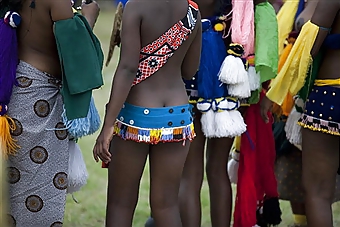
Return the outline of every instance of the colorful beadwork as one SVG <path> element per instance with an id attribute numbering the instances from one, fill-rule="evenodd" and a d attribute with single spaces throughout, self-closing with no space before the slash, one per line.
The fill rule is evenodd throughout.
<path id="1" fill-rule="evenodd" d="M 323 132 L 328 134 L 340 136 L 340 104 L 337 98 L 337 94 L 340 94 L 340 88 L 329 86 L 314 86 L 306 102 L 306 107 L 304 113 L 299 120 L 298 124 L 303 127 L 315 131 Z"/>
<path id="2" fill-rule="evenodd" d="M 173 56 L 174 53 L 182 44 L 187 39 L 194 29 L 197 21 L 198 9 L 197 5 L 193 2 L 189 1 L 189 6 L 188 11 L 184 18 L 179 21 L 164 33 L 157 39 L 151 43 L 141 49 L 140 54 L 139 66 L 136 77 L 132 85 L 133 86 L 138 84 L 151 76 L 155 73 L 166 64 L 169 58 Z"/>

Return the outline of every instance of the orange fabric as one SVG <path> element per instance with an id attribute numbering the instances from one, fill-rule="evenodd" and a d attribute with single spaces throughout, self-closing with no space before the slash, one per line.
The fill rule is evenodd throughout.
<path id="1" fill-rule="evenodd" d="M 274 102 L 272 112 L 278 117 L 282 115 L 288 116 L 294 106 L 294 100 L 291 94 L 289 93 L 288 93 L 283 102 L 281 106 L 275 103 Z M 279 73 L 285 63 L 291 51 L 296 39 L 292 37 L 291 37 L 287 39 L 288 43 L 285 47 L 280 57 L 278 65 L 278 71 Z"/>

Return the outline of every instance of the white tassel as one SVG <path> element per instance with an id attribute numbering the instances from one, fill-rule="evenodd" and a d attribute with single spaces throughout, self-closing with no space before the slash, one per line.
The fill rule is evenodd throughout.
<path id="1" fill-rule="evenodd" d="M 297 111 L 295 107 L 294 107 L 289 115 L 285 125 L 285 130 L 287 139 L 288 139 L 291 144 L 301 145 L 302 143 L 301 126 L 297 124 L 297 123 L 300 118 L 302 114 Z"/>
<path id="2" fill-rule="evenodd" d="M 237 152 L 233 151 L 232 156 L 228 163 L 228 172 L 229 178 L 231 183 L 236 184 L 237 184 L 238 178 L 239 160 L 239 156 L 241 155 Z"/>
<path id="3" fill-rule="evenodd" d="M 230 131 L 230 137 L 233 137 L 242 135 L 247 130 L 247 126 L 245 123 L 243 118 L 241 114 L 238 110 L 231 110 L 233 111 L 229 111 L 230 118 L 232 119 L 232 126 L 229 131 Z"/>
<path id="4" fill-rule="evenodd" d="M 257 74 L 255 67 L 254 66 L 250 66 L 248 69 L 248 74 L 250 89 L 252 91 L 254 91 L 260 88 L 260 75 L 259 71 Z"/>
<path id="5" fill-rule="evenodd" d="M 231 133 L 234 126 L 233 123 L 233 121 L 229 113 L 229 111 L 224 111 L 220 112 L 215 112 L 215 120 L 214 124 L 216 129 L 214 137 L 221 138 L 228 137 L 232 138 L 233 137 Z"/>
<path id="6" fill-rule="evenodd" d="M 68 180 L 68 184 L 67 193 L 71 194 L 75 192 L 80 190 L 87 182 L 88 177 L 88 173 L 86 167 L 80 148 L 77 143 L 73 140 L 69 140 L 69 163 Z"/>
<path id="7" fill-rule="evenodd" d="M 222 64 L 219 72 L 218 75 L 219 80 L 223 83 L 228 84 L 236 84 L 241 83 L 246 81 L 248 76 L 247 72 L 245 69 L 244 64 L 241 58 L 233 56 L 234 55 L 228 55 L 225 59 Z"/>
<path id="8" fill-rule="evenodd" d="M 247 98 L 251 96 L 251 92 L 248 78 L 245 82 L 231 85 L 228 86 L 228 94 L 234 97 L 241 98 Z"/>
<path id="9" fill-rule="evenodd" d="M 214 111 L 210 109 L 209 111 L 202 113 L 201 120 L 202 131 L 206 137 L 215 137 L 215 118 L 214 114 L 215 115 Z"/>

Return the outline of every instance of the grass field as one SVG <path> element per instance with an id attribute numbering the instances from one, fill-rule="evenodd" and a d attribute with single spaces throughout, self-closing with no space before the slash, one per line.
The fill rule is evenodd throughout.
<path id="1" fill-rule="evenodd" d="M 67 202 L 64 225 L 66 227 L 100 227 L 104 226 L 106 199 L 107 175 L 107 171 L 101 168 L 100 164 L 95 163 L 92 157 L 92 150 L 96 135 L 80 140 L 80 143 L 90 176 L 87 185 L 79 192 L 75 194 L 79 204 L 74 203 L 71 197 L 68 197 Z M 104 112 L 104 107 L 108 100 L 113 74 L 117 65 L 118 53 L 116 52 L 109 67 L 105 68 L 103 73 L 105 84 L 102 88 L 94 92 L 96 105 L 102 117 Z M 139 202 L 136 210 L 133 227 L 142 227 L 149 214 L 149 205 L 148 201 L 149 183 L 148 168 L 146 168 L 141 185 L 140 196 Z M 96 26 L 95 31 L 101 41 L 104 52 L 107 54 L 114 13 L 114 10 L 102 10 Z M 209 212 L 209 205 L 208 188 L 205 181 L 202 191 L 202 206 L 203 212 L 202 227 L 210 227 Z M 284 222 L 280 226 L 284 227 L 292 222 L 291 212 L 287 202 L 281 202 Z M 340 209 L 340 205 L 335 205 L 335 211 L 336 221 L 335 226 L 340 226 L 340 217 L 339 213 Z"/>

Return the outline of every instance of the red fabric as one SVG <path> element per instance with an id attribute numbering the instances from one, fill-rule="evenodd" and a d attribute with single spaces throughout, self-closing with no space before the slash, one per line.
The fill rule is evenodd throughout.
<path id="1" fill-rule="evenodd" d="M 252 227 L 256 225 L 256 216 L 257 204 L 263 202 L 264 196 L 268 198 L 278 197 L 277 184 L 274 172 L 275 154 L 275 144 L 272 129 L 272 124 L 266 124 L 262 119 L 260 115 L 260 103 L 252 105 L 247 109 L 245 116 L 245 122 L 247 125 L 247 132 L 241 136 L 241 143 L 238 176 L 237 192 L 234 216 L 234 227 Z M 265 94 L 262 91 L 260 101 Z M 269 117 L 273 117 L 268 113 Z"/>

